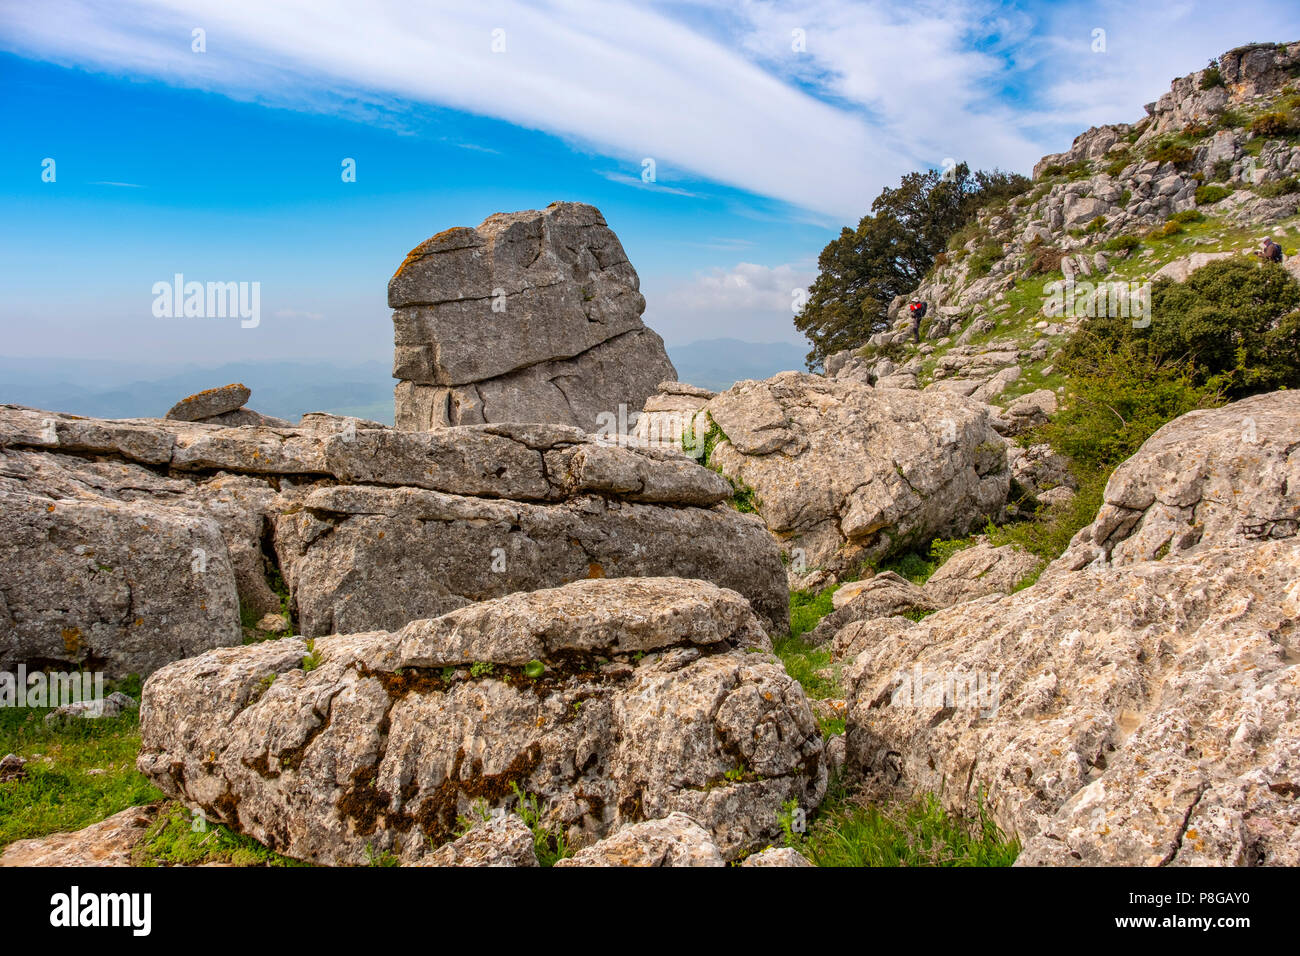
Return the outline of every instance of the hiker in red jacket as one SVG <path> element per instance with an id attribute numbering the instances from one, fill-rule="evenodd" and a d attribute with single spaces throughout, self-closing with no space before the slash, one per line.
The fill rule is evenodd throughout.
<path id="1" fill-rule="evenodd" d="M 928 307 L 926 301 L 918 301 L 910 304 L 909 309 L 911 317 L 911 334 L 915 345 L 919 343 L 919 333 L 921 322 L 925 315 Z"/>

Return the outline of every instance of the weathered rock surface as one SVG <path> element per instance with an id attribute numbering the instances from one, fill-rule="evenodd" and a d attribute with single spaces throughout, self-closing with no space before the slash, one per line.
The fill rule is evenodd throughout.
<path id="1" fill-rule="evenodd" d="M 1300 392 L 1279 391 L 1249 398 L 1215 409 L 1194 411 L 1160 428 L 1134 456 L 1116 469 L 1107 484 L 1103 505 L 1094 522 L 1076 534 L 1065 554 L 1045 573 L 1073 571 L 1095 561 L 1123 565 L 1205 547 L 1242 544 L 1250 541 L 1294 537 L 1300 529 Z"/>
<path id="2" fill-rule="evenodd" d="M 707 830 L 684 813 L 676 812 L 664 818 L 633 824 L 557 863 L 558 867 L 726 867 L 726 861 Z"/>
<path id="3" fill-rule="evenodd" d="M 251 391 L 244 384 L 237 383 L 207 390 L 188 396 L 177 403 L 166 413 L 165 419 L 190 422 L 234 412 L 242 407 L 250 399 Z"/>
<path id="4" fill-rule="evenodd" d="M 642 441 L 661 444 L 678 449 L 682 449 L 684 436 L 688 446 L 696 446 L 701 442 L 707 429 L 702 424 L 696 424 L 696 417 L 715 393 L 705 389 L 678 382 L 661 382 L 656 393 L 648 398 L 641 413 L 637 416 L 632 434 Z"/>
<path id="5" fill-rule="evenodd" d="M 606 442 L 567 426 L 489 424 L 412 434 L 353 419 L 314 414 L 294 428 L 232 427 L 154 420 L 107 421 L 2 405 L 0 425 L 0 668 L 27 662 L 95 663 L 113 674 L 149 673 L 166 662 L 241 641 L 240 605 L 259 616 L 280 611 L 281 598 L 268 581 L 283 578 L 300 633 L 312 637 L 343 631 L 388 630 L 480 600 L 585 578 L 668 575 L 707 579 L 742 592 L 774 633 L 787 626 L 787 588 L 779 550 L 760 521 L 723 503 L 733 492 L 726 480 L 678 452 L 626 440 Z"/>
<path id="6" fill-rule="evenodd" d="M 308 643 L 294 638 L 214 651 L 158 670 L 145 686 L 141 713 L 142 745 L 138 765 L 161 789 L 287 855 L 324 863 L 361 863 L 369 852 L 393 852 L 406 863 L 422 860 L 453 835 L 456 819 L 480 799 L 497 808 L 514 800 L 512 783 L 538 797 L 547 825 L 563 828 L 571 846 L 586 846 L 624 825 L 683 812 L 706 828 L 728 860 L 776 835 L 782 805 L 816 806 L 827 784 L 822 741 L 803 691 L 783 670 L 750 606 L 739 594 L 697 580 L 647 578 L 582 581 L 555 589 L 515 594 L 407 625 L 399 631 L 332 636 Z"/>
<path id="7" fill-rule="evenodd" d="M 421 866 L 456 867 L 539 867 L 532 833 L 517 815 L 499 813 L 478 824 L 462 836 L 440 847 L 417 864 Z"/>
<path id="8" fill-rule="evenodd" d="M 925 583 L 924 592 L 941 607 L 955 604 L 994 593 L 1008 594 L 1041 564 L 1040 559 L 1013 544 L 995 547 L 983 540 L 971 547 L 960 550 L 946 560 Z"/>
<path id="9" fill-rule="evenodd" d="M 759 853 L 747 857 L 740 865 L 744 867 L 810 867 L 814 865 L 794 849 L 790 848 L 770 848 Z"/>
<path id="10" fill-rule="evenodd" d="M 132 865 L 132 852 L 157 816 L 158 806 L 140 806 L 127 809 L 76 832 L 53 834 L 47 837 L 19 840 L 9 845 L 0 855 L 0 867 L 124 867 Z"/>
<path id="11" fill-rule="evenodd" d="M 806 565 L 837 569 L 902 548 L 905 544 L 967 532 L 972 524 L 1000 513 L 1010 485 L 1003 442 L 994 430 L 985 408 L 954 394 L 873 388 L 856 382 L 785 371 L 768 380 L 742 382 L 708 402 L 706 412 L 728 438 L 715 447 L 709 463 L 721 467 L 723 474 L 755 489 L 759 513 L 788 553 L 801 548 Z"/>
<path id="12" fill-rule="evenodd" d="M 834 610 L 823 618 L 805 637 L 806 642 L 815 645 L 825 644 L 853 622 L 897 615 L 931 612 L 941 606 L 926 591 L 895 573 L 886 571 L 865 580 L 842 585 L 832 597 Z"/>
<path id="13" fill-rule="evenodd" d="M 600 413 L 617 414 L 620 405 L 637 412 L 659 382 L 677 378 L 659 337 L 641 322 L 645 305 L 637 275 L 618 240 L 596 208 L 578 203 L 555 203 L 543 210 L 490 215 L 477 229 L 459 227 L 441 232 L 413 249 L 389 283 L 389 304 L 394 310 L 397 428 L 422 431 L 448 425 L 511 421 L 560 423 L 595 431 Z"/>
<path id="14" fill-rule="evenodd" d="M 1284 533 L 1241 532 L 1243 519 L 1261 507 L 1282 522 L 1300 506 L 1294 475 L 1295 438 L 1300 407 L 1292 393 L 1280 392 L 1182 416 L 1162 429 L 1110 478 L 1104 512 L 1032 586 L 1010 597 L 989 596 L 936 612 L 915 625 L 896 617 L 857 624 L 836 637 L 858 653 L 845 678 L 849 689 L 848 758 L 851 769 L 886 791 L 941 792 L 952 806 L 971 812 L 980 794 L 1000 825 L 1024 840 L 1021 864 L 1231 865 L 1300 863 L 1300 813 L 1295 798 L 1300 767 L 1300 673 L 1295 624 L 1300 608 L 1300 542 Z M 1080 548 L 1105 544 L 1110 561 L 1079 560 Z M 1246 418 L 1254 422 L 1247 443 L 1240 440 Z"/>

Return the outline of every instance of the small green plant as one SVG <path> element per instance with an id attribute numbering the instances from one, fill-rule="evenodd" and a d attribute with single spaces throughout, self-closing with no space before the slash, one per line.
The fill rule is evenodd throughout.
<path id="1" fill-rule="evenodd" d="M 1107 240 L 1102 244 L 1102 248 L 1108 251 L 1125 251 L 1132 250 L 1138 247 L 1141 241 L 1137 236 L 1130 234 L 1124 234 Z"/>
<path id="2" fill-rule="evenodd" d="M 1293 129 L 1292 119 L 1285 111 L 1270 111 L 1257 116 L 1250 124 L 1248 128 L 1250 133 L 1263 137 L 1276 137 L 1288 135 Z"/>
<path id="3" fill-rule="evenodd" d="M 160 808 L 158 815 L 132 851 L 132 864 L 140 867 L 197 866 L 207 864 L 223 864 L 232 866 L 297 867 L 309 865 L 276 853 L 250 837 L 232 831 L 223 825 L 207 821 L 203 815 L 178 803 L 167 803 Z"/>
<path id="4" fill-rule="evenodd" d="M 471 665 L 469 670 L 471 677 L 478 678 L 492 675 L 495 670 L 495 664 L 490 662 L 476 661 Z"/>
<path id="5" fill-rule="evenodd" d="M 1294 175 L 1278 180 L 1264 183 L 1254 188 L 1258 195 L 1267 198 L 1274 198 L 1295 193 L 1300 191 L 1300 183 Z"/>
<path id="6" fill-rule="evenodd" d="M 1146 156 L 1147 160 L 1163 163 L 1167 162 L 1177 165 L 1185 164 L 1193 160 L 1194 154 L 1191 148 L 1171 140 L 1162 140 L 1151 146 L 1148 150 Z"/>
<path id="7" fill-rule="evenodd" d="M 1198 205 L 1209 205 L 1220 201 L 1230 195 L 1231 191 L 1225 187 L 1217 184 L 1208 184 L 1197 187 L 1195 194 L 1195 198 Z"/>
<path id="8" fill-rule="evenodd" d="M 543 814 L 537 797 L 523 789 L 518 782 L 512 780 L 509 785 L 517 800 L 515 811 L 533 834 L 534 848 L 539 864 L 544 867 L 550 867 L 560 860 L 572 856 L 572 851 L 568 848 L 566 838 L 561 830 L 553 830 L 543 822 Z"/>
<path id="9" fill-rule="evenodd" d="M 400 861 L 398 857 L 390 851 L 381 852 L 376 852 L 372 846 L 367 844 L 366 850 L 367 860 L 367 866 L 372 867 L 396 867 L 400 866 Z"/>
<path id="10" fill-rule="evenodd" d="M 306 643 L 309 653 L 302 658 L 302 671 L 309 672 L 317 668 L 321 664 L 322 658 L 321 652 L 316 650 L 314 639 L 309 639 Z"/>
<path id="11" fill-rule="evenodd" d="M 545 671 L 545 666 L 541 660 L 533 659 L 528 662 L 524 667 L 524 674 L 529 678 L 535 680 L 541 678 Z"/>
<path id="12" fill-rule="evenodd" d="M 1217 61 L 1212 59 L 1206 68 L 1202 71 L 1199 86 L 1200 90 L 1206 90 L 1225 85 Z"/>

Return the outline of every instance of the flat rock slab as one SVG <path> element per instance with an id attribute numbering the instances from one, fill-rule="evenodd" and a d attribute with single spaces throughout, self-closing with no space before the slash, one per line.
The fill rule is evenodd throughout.
<path id="1" fill-rule="evenodd" d="M 46 837 L 20 840 L 9 845 L 0 856 L 0 867 L 131 867 L 133 850 L 157 817 L 158 806 L 130 807 L 82 830 L 69 833 L 57 833 Z"/>

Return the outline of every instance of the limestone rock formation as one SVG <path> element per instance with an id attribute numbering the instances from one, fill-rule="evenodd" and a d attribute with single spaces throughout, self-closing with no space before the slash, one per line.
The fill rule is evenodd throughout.
<path id="1" fill-rule="evenodd" d="M 581 581 L 559 588 L 510 595 L 387 632 L 331 636 L 308 643 L 295 637 L 215 651 L 161 668 L 145 685 L 141 714 L 142 744 L 138 767 L 166 793 L 288 855 L 321 863 L 362 864 L 370 853 L 393 853 L 409 864 L 425 858 L 454 835 L 457 819 L 481 799 L 491 808 L 513 804 L 515 787 L 537 797 L 547 826 L 562 828 L 571 847 L 588 846 L 623 825 L 683 812 L 704 827 L 725 859 L 733 858 L 775 836 L 784 803 L 814 808 L 827 785 L 822 740 L 802 688 L 784 672 L 748 603 L 739 594 L 701 581 L 647 578 Z"/>
<path id="2" fill-rule="evenodd" d="M 924 585 L 924 592 L 940 606 L 947 606 L 994 593 L 1008 594 L 1042 564 L 1039 559 L 1016 545 L 993 546 L 982 540 L 971 547 L 962 549 L 951 556 L 931 575 Z"/>
<path id="3" fill-rule="evenodd" d="M 157 816 L 157 805 L 129 808 L 76 832 L 55 834 L 45 837 L 15 841 L 0 853 L 0 867 L 131 867 L 133 851 Z"/>
<path id="4" fill-rule="evenodd" d="M 440 847 L 433 853 L 423 858 L 417 865 L 443 867 L 539 867 L 535 850 L 533 834 L 518 815 L 500 812 L 481 822 L 460 837 Z"/>
<path id="5" fill-rule="evenodd" d="M 637 412 L 659 382 L 677 378 L 659 337 L 641 322 L 645 304 L 635 270 L 598 209 L 581 203 L 554 203 L 545 210 L 494 214 L 475 229 L 460 227 L 441 232 L 413 249 L 390 281 L 388 297 L 395 316 L 396 427 L 406 430 L 426 430 L 442 426 L 491 422 L 559 423 L 596 431 L 601 413 Z"/>
<path id="6" fill-rule="evenodd" d="M 1220 408 L 1192 412 L 1160 428 L 1134 456 L 1116 469 L 1107 484 L 1103 505 L 1093 523 L 1077 533 L 1065 553 L 1045 574 L 1076 570 L 1094 561 L 1119 566 L 1215 545 L 1238 545 L 1252 541 L 1295 537 L 1300 529 L 1300 393 L 1285 390 L 1251 397 Z"/>
<path id="7" fill-rule="evenodd" d="M 866 558 L 878 557 L 911 543 L 967 532 L 971 525 L 1000 514 L 1010 486 L 1003 441 L 994 430 L 985 407 L 951 394 L 875 388 L 856 382 L 785 371 L 768 380 L 742 382 L 708 402 L 704 411 L 728 439 L 717 444 L 708 462 L 726 476 L 755 490 L 758 511 L 788 554 L 799 548 L 806 566 L 840 569 Z"/>
<path id="8" fill-rule="evenodd" d="M 787 627 L 787 589 L 779 551 L 760 521 L 723 503 L 732 490 L 726 481 L 675 450 L 600 440 L 565 425 L 483 425 L 412 434 L 353 419 L 313 414 L 295 428 L 230 427 L 149 419 L 110 422 L 0 405 L 0 670 L 22 662 L 86 664 L 116 675 L 145 674 L 170 661 L 241 641 L 240 610 L 279 613 L 283 594 L 302 634 L 313 637 L 341 631 L 389 630 L 484 599 L 594 577 L 671 575 L 707 579 L 742 592 L 774 633 Z"/>
<path id="9" fill-rule="evenodd" d="M 914 624 L 897 617 L 859 623 L 835 638 L 856 656 L 848 671 L 849 705 L 847 746 L 850 769 L 884 792 L 941 792 L 950 804 L 970 812 L 981 798 L 1002 827 L 1025 841 L 1021 864 L 1231 865 L 1300 863 L 1300 814 L 1294 798 L 1300 766 L 1300 678 L 1294 622 L 1300 611 L 1300 543 L 1295 536 L 1297 436 L 1300 405 L 1291 392 L 1279 392 L 1184 416 L 1166 425 L 1111 477 L 1100 516 L 1032 586 L 1010 597 L 988 596 L 937 612 Z"/>
<path id="10" fill-rule="evenodd" d="M 170 420 L 193 422 L 233 412 L 243 407 L 250 397 L 251 392 L 245 385 L 237 383 L 217 388 L 213 388 L 189 396 L 174 405 L 164 417 Z"/>
<path id="11" fill-rule="evenodd" d="M 558 867 L 721 867 L 727 864 L 708 831 L 684 813 L 676 812 L 664 818 L 633 824 L 557 863 Z"/>

